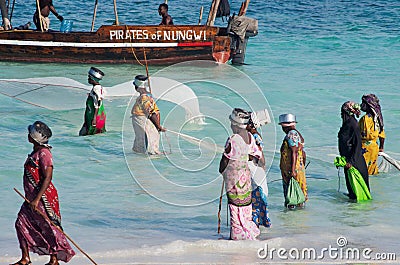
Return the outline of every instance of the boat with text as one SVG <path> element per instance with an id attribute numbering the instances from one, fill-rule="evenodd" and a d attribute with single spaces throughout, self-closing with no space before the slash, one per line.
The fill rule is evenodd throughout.
<path id="1" fill-rule="evenodd" d="M 140 63 L 146 60 L 150 64 L 157 64 L 166 65 L 189 60 L 214 60 L 223 64 L 229 60 L 235 63 L 244 63 L 244 55 L 248 37 L 257 35 L 258 25 L 256 20 L 245 17 L 244 13 L 247 8 L 249 1 L 243 2 L 241 10 L 242 14 L 230 19 L 227 27 L 219 27 L 213 26 L 220 0 L 213 0 L 206 25 L 200 25 L 201 14 L 198 25 L 119 25 L 115 0 L 114 0 L 116 20 L 114 25 L 103 25 L 94 32 L 93 27 L 95 16 L 93 18 L 92 31 L 88 32 L 76 31 L 46 31 L 26 29 L 14 29 L 0 31 L 0 61 L 80 63 Z M 240 32 L 235 33 L 236 24 L 241 24 Z M 243 22 L 247 25 L 243 32 Z"/>

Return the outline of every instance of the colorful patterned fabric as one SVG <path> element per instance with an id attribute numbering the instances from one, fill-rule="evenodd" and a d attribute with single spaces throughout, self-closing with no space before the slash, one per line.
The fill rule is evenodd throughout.
<path id="1" fill-rule="evenodd" d="M 231 227 L 230 234 L 230 239 L 235 240 L 256 240 L 256 238 L 260 233 L 260 231 L 256 225 L 252 220 L 252 205 L 244 206 L 236 206 L 232 204 L 229 204 L 230 216 L 230 223 Z"/>
<path id="2" fill-rule="evenodd" d="M 32 210 L 28 204 L 24 203 L 21 207 L 15 225 L 20 246 L 26 245 L 28 249 L 40 255 L 57 255 L 57 259 L 67 262 L 76 254 L 67 241 L 65 236 L 38 213 Z M 24 172 L 23 183 L 26 198 L 31 201 L 35 199 L 39 190 L 43 176 L 42 172 L 48 167 L 53 166 L 51 151 L 47 148 L 43 148 L 38 151 L 30 155 L 26 161 L 24 167 Z M 38 205 L 38 210 L 49 217 L 54 223 L 61 227 L 61 217 L 59 207 L 58 192 L 51 182 Z"/>
<path id="3" fill-rule="evenodd" d="M 377 161 L 378 159 L 379 147 L 377 142 L 379 138 L 385 138 L 385 132 L 383 129 L 380 133 L 378 129 L 376 129 L 380 127 L 375 126 L 375 122 L 373 116 L 370 114 L 366 114 L 360 119 L 359 124 L 361 134 L 362 146 L 364 154 L 363 155 L 368 168 L 368 175 L 373 175 L 378 174 L 378 166 Z"/>
<path id="4" fill-rule="evenodd" d="M 258 149 L 253 140 L 252 145 L 248 145 L 239 134 L 235 134 L 227 140 L 225 147 L 226 148 L 230 145 L 230 153 L 224 153 L 224 156 L 228 158 L 229 162 L 223 174 L 226 185 L 226 190 L 228 198 L 228 203 L 233 204 L 237 206 L 245 206 L 251 204 L 251 174 L 247 163 L 250 150 L 254 151 Z M 254 139 L 249 132 L 248 136 L 252 139 Z"/>
<path id="5" fill-rule="evenodd" d="M 280 165 L 281 173 L 284 184 L 284 197 L 286 198 L 287 193 L 287 189 L 285 189 L 285 184 L 288 185 L 291 177 L 292 177 L 291 173 L 292 167 L 292 151 L 291 147 L 298 147 L 297 156 L 297 160 L 295 165 L 295 169 L 297 174 L 295 179 L 299 184 L 307 200 L 308 198 L 307 187 L 306 182 L 305 167 L 303 159 L 304 145 L 304 141 L 300 134 L 299 134 L 297 130 L 291 130 L 285 137 L 281 146 L 280 152 L 281 154 Z"/>
<path id="6" fill-rule="evenodd" d="M 270 219 L 268 215 L 268 206 L 267 199 L 266 195 L 263 190 L 259 185 L 257 188 L 252 191 L 252 219 L 255 224 L 256 224 L 258 228 L 260 225 L 267 227 L 271 227 L 271 223 Z"/>
<path id="7" fill-rule="evenodd" d="M 261 225 L 266 227 L 270 227 L 270 220 L 268 216 L 268 206 L 267 202 L 268 190 L 266 175 L 264 168 L 260 167 L 253 161 L 248 161 L 248 166 L 250 170 L 252 179 L 252 211 L 253 221 L 258 227 Z M 263 145 L 261 136 L 257 133 L 252 134 L 259 151 L 255 152 L 253 150 L 253 154 L 260 158 L 262 157 L 262 151 Z"/>
<path id="8" fill-rule="evenodd" d="M 384 129 L 384 125 L 382 113 L 381 108 L 378 97 L 376 95 L 372 94 L 367 94 L 362 97 L 362 101 L 366 103 L 371 109 L 374 114 L 374 123 L 377 131 L 378 130 L 380 132 Z"/>
<path id="9" fill-rule="evenodd" d="M 133 107 L 132 114 L 136 115 L 137 116 L 144 116 L 149 117 L 151 114 L 159 112 L 159 109 L 154 99 L 150 93 L 146 94 L 142 94 L 137 98 L 135 103 Z"/>
<path id="10" fill-rule="evenodd" d="M 251 142 L 248 146 L 240 135 L 235 134 L 228 139 L 225 146 L 226 150 L 230 145 L 230 152 L 223 155 L 230 160 L 229 161 L 227 166 L 223 173 L 230 212 L 231 232 L 231 239 L 236 240 L 243 240 L 247 239 L 254 240 L 260 233 L 256 225 L 252 220 L 252 199 L 251 195 L 252 191 L 251 182 L 251 173 L 248 166 L 248 156 L 250 152 L 254 152 L 258 150 L 253 137 L 250 133 L 247 134 Z"/>
<path id="11" fill-rule="evenodd" d="M 342 113 L 345 113 L 350 116 L 357 115 L 357 117 L 360 113 L 360 105 L 352 101 L 347 101 L 342 105 L 341 110 Z"/>
<path id="12" fill-rule="evenodd" d="M 85 126 L 87 129 L 87 135 L 92 135 L 106 132 L 105 124 L 106 122 L 106 113 L 104 109 L 103 100 L 98 100 L 97 96 L 94 94 L 89 94 L 89 95 L 86 101 L 85 120 Z M 92 122 L 94 118 L 96 119 L 96 126 L 92 126 Z M 96 105 L 97 106 L 98 112 L 96 117 L 93 116 L 95 116 Z"/>

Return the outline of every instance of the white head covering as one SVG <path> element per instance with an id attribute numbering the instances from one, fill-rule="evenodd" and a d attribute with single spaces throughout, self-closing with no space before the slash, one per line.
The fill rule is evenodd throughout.
<path id="1" fill-rule="evenodd" d="M 35 121 L 33 124 L 28 126 L 28 130 L 29 134 L 34 141 L 41 145 L 46 147 L 51 148 L 51 146 L 47 144 L 49 139 L 52 135 L 52 132 L 50 128 L 44 123 L 40 121 Z"/>
<path id="2" fill-rule="evenodd" d="M 136 89 L 137 88 L 143 88 L 147 90 L 149 93 L 149 88 L 148 77 L 144 75 L 137 75 L 134 80 L 133 83 Z"/>
<path id="3" fill-rule="evenodd" d="M 230 115 L 229 118 L 232 124 L 241 128 L 245 129 L 247 126 L 249 122 L 250 118 L 250 113 L 244 110 L 239 108 L 235 108 Z"/>
<path id="4" fill-rule="evenodd" d="M 271 120 L 268 112 L 267 109 L 264 109 L 259 111 L 253 112 L 251 114 L 251 121 L 255 128 L 258 128 L 269 123 L 271 123 Z"/>

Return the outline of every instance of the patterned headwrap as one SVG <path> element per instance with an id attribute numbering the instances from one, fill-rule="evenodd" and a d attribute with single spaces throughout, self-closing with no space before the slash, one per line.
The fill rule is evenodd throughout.
<path id="1" fill-rule="evenodd" d="M 380 132 L 382 131 L 384 126 L 382 113 L 381 110 L 381 106 L 380 106 L 378 97 L 374 94 L 368 94 L 362 96 L 362 101 L 370 107 L 374 115 L 374 121 L 375 125 L 379 127 L 380 128 L 378 128 Z"/>
<path id="2" fill-rule="evenodd" d="M 341 112 L 350 116 L 356 115 L 358 117 L 360 114 L 360 105 L 352 101 L 348 101 L 344 103 L 341 108 Z"/>
<path id="3" fill-rule="evenodd" d="M 250 118 L 250 113 L 244 110 L 239 108 L 234 108 L 229 118 L 232 124 L 239 127 L 240 128 L 245 129 L 247 126 L 249 122 Z"/>
<path id="4" fill-rule="evenodd" d="M 48 139 L 52 136 L 52 132 L 50 128 L 44 123 L 40 121 L 37 121 L 33 123 L 34 124 L 28 126 L 28 132 L 32 139 L 40 145 L 50 148 L 52 147 L 48 144 Z"/>

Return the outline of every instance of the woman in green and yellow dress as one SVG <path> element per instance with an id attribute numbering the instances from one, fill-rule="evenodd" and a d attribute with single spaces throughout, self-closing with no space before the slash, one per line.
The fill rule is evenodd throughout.
<path id="1" fill-rule="evenodd" d="M 296 128 L 296 116 L 292 114 L 282 114 L 279 118 L 279 123 L 282 127 L 282 129 L 286 134 L 280 149 L 281 157 L 280 162 L 280 166 L 282 178 L 284 196 L 286 199 L 290 180 L 293 177 L 299 184 L 305 196 L 306 200 L 308 200 L 308 196 L 305 171 L 306 155 L 304 148 L 304 139 L 300 132 Z M 289 207 L 285 201 L 285 206 Z M 290 209 L 295 206 L 290 205 Z M 300 206 L 305 206 L 303 205 L 297 205 Z"/>

